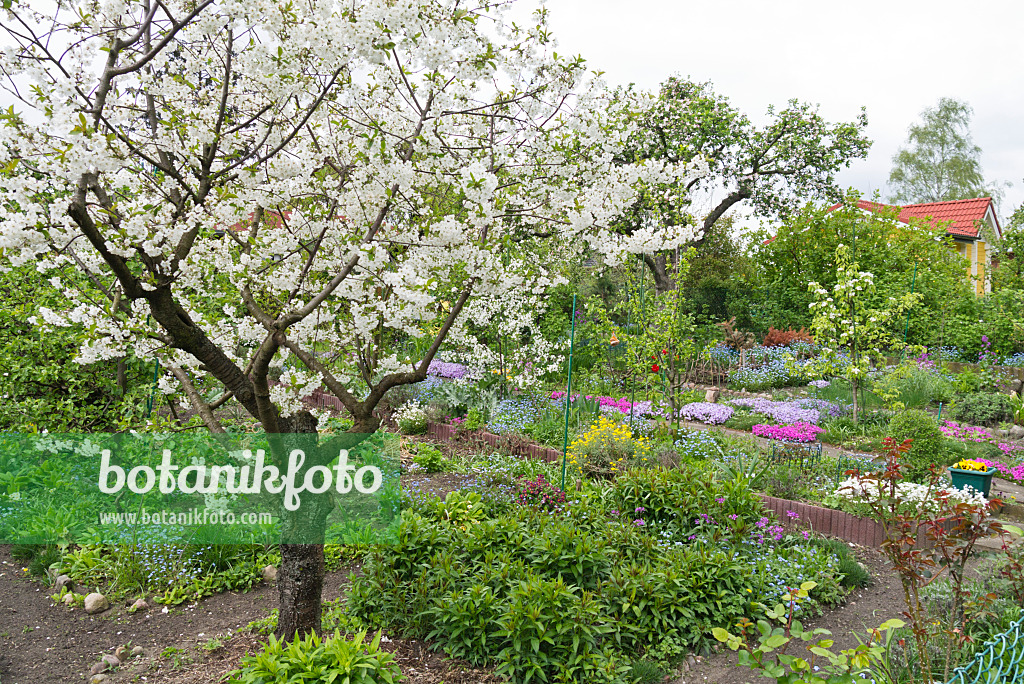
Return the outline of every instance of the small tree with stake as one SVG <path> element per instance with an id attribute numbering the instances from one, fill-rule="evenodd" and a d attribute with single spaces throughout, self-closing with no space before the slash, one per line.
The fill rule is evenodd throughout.
<path id="1" fill-rule="evenodd" d="M 858 421 L 858 391 L 866 380 L 873 365 L 884 357 L 884 352 L 898 342 L 890 323 L 921 299 L 920 293 L 908 293 L 899 298 L 891 297 L 881 306 L 869 307 L 867 303 L 875 292 L 874 277 L 870 272 L 860 271 L 848 246 L 840 244 L 835 252 L 837 275 L 837 281 L 831 292 L 816 282 L 809 283 L 808 287 L 815 300 L 810 305 L 813 316 L 811 327 L 815 339 L 822 347 L 820 355 L 810 363 L 818 373 L 841 372 L 850 383 L 853 394 L 853 420 Z M 843 359 L 843 349 L 849 350 L 849 355 Z"/>

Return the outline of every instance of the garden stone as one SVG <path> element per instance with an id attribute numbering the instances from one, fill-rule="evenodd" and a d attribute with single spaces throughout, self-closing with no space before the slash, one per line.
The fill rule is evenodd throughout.
<path id="1" fill-rule="evenodd" d="M 69 591 L 73 591 L 74 586 L 72 578 L 66 574 L 62 574 L 55 579 L 54 586 L 55 592 L 60 593 L 62 589 L 66 588 Z"/>
<path id="2" fill-rule="evenodd" d="M 143 647 L 137 645 L 132 648 L 131 653 L 132 656 L 140 656 L 144 654 L 144 650 Z"/>
<path id="3" fill-rule="evenodd" d="M 705 394 L 705 401 L 709 403 L 717 403 L 721 395 L 720 390 L 716 389 L 708 389 Z"/>
<path id="4" fill-rule="evenodd" d="M 124 662 L 129 656 L 128 648 L 125 646 L 120 646 L 115 649 L 114 656 L 119 662 Z"/>
<path id="5" fill-rule="evenodd" d="M 96 614 L 107 610 L 110 608 L 110 604 L 106 597 L 99 593 L 94 592 L 87 595 L 84 601 L 86 614 Z"/>
<path id="6" fill-rule="evenodd" d="M 105 674 L 94 674 L 89 680 L 89 684 L 101 684 L 102 682 L 106 682 L 110 680 L 109 676 Z"/>
<path id="7" fill-rule="evenodd" d="M 64 595 L 64 596 L 61 600 L 64 605 L 69 607 L 73 605 L 75 598 L 75 594 L 69 593 Z"/>
<path id="8" fill-rule="evenodd" d="M 140 610 L 145 610 L 149 608 L 149 604 L 145 600 L 140 598 L 135 601 L 128 611 L 133 613 Z"/>
<path id="9" fill-rule="evenodd" d="M 274 565 L 269 565 L 263 568 L 262 573 L 264 580 L 269 583 L 277 581 L 277 569 Z"/>
<path id="10" fill-rule="evenodd" d="M 1013 425 L 1008 432 L 1008 436 L 1013 439 L 1024 439 L 1024 426 L 1018 425 Z"/>
<path id="11" fill-rule="evenodd" d="M 112 668 L 116 668 L 120 666 L 121 662 L 116 656 L 108 654 L 102 656 L 102 662 Z"/>
<path id="12" fill-rule="evenodd" d="M 91 667 L 90 671 L 90 675 L 97 675 L 106 671 L 109 667 L 108 663 L 101 661 L 96 663 Z"/>

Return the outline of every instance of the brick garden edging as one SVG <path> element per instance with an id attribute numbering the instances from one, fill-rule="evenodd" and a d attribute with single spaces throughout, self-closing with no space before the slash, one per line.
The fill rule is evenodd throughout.
<path id="1" fill-rule="evenodd" d="M 522 456 L 548 462 L 555 462 L 560 460 L 563 455 L 560 451 L 539 445 L 503 441 L 503 437 L 484 431 L 466 432 L 459 434 L 457 429 L 449 425 L 432 422 L 428 422 L 426 435 L 432 438 L 447 441 L 454 441 L 458 438 L 472 443 L 485 444 L 495 448 L 502 446 L 508 447 L 513 455 Z"/>
<path id="2" fill-rule="evenodd" d="M 811 527 L 817 533 L 840 538 L 851 543 L 864 546 L 879 547 L 885 538 L 882 524 L 872 519 L 860 517 L 841 511 L 789 500 L 758 494 L 767 509 L 773 511 L 780 522 L 788 523 L 787 510 L 799 514 L 799 525 Z"/>

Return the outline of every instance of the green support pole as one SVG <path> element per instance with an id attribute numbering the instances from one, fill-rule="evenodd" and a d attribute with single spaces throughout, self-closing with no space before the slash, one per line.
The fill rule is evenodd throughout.
<path id="1" fill-rule="evenodd" d="M 574 336 L 576 312 L 576 295 L 574 294 L 572 310 L 572 319 L 570 345 L 570 352 L 568 362 L 567 385 L 565 403 L 563 449 L 563 457 L 561 481 L 561 489 L 565 492 L 565 485 L 567 454 L 568 431 L 569 419 L 569 409 L 571 398 L 571 377 L 573 361 L 574 345 Z"/>
<path id="2" fill-rule="evenodd" d="M 905 326 L 904 339 L 903 358 L 905 361 L 906 355 L 906 342 L 908 334 L 909 325 L 910 311 L 908 310 L 906 322 Z M 910 292 L 911 296 L 915 291 L 916 283 L 916 276 L 918 265 L 916 262 L 912 280 L 912 287 Z"/>
<path id="3" fill-rule="evenodd" d="M 640 298 L 641 314 L 644 310 L 644 292 L 645 274 L 642 256 L 638 258 L 638 273 L 640 277 Z M 630 432 L 632 433 L 634 418 L 633 404 L 635 403 L 635 378 L 631 372 L 630 416 L 629 421 Z"/>
<path id="4" fill-rule="evenodd" d="M 151 416 L 154 402 L 154 397 L 158 382 L 160 365 L 159 358 L 155 358 L 153 382 L 153 387 L 150 396 L 147 401 L 147 411 L 146 415 L 147 419 Z"/>

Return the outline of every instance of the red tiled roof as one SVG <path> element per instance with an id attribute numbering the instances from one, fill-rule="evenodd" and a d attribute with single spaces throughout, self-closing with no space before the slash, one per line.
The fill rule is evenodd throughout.
<path id="1" fill-rule="evenodd" d="M 902 222 L 909 224 L 911 217 L 926 220 L 932 225 L 946 224 L 948 234 L 957 237 L 978 238 L 980 226 L 993 202 L 990 197 L 907 205 L 902 206 L 898 218 Z M 860 199 L 857 204 L 859 208 L 869 211 L 878 211 L 889 206 Z M 831 206 L 830 211 L 840 208 L 841 204 Z"/>

